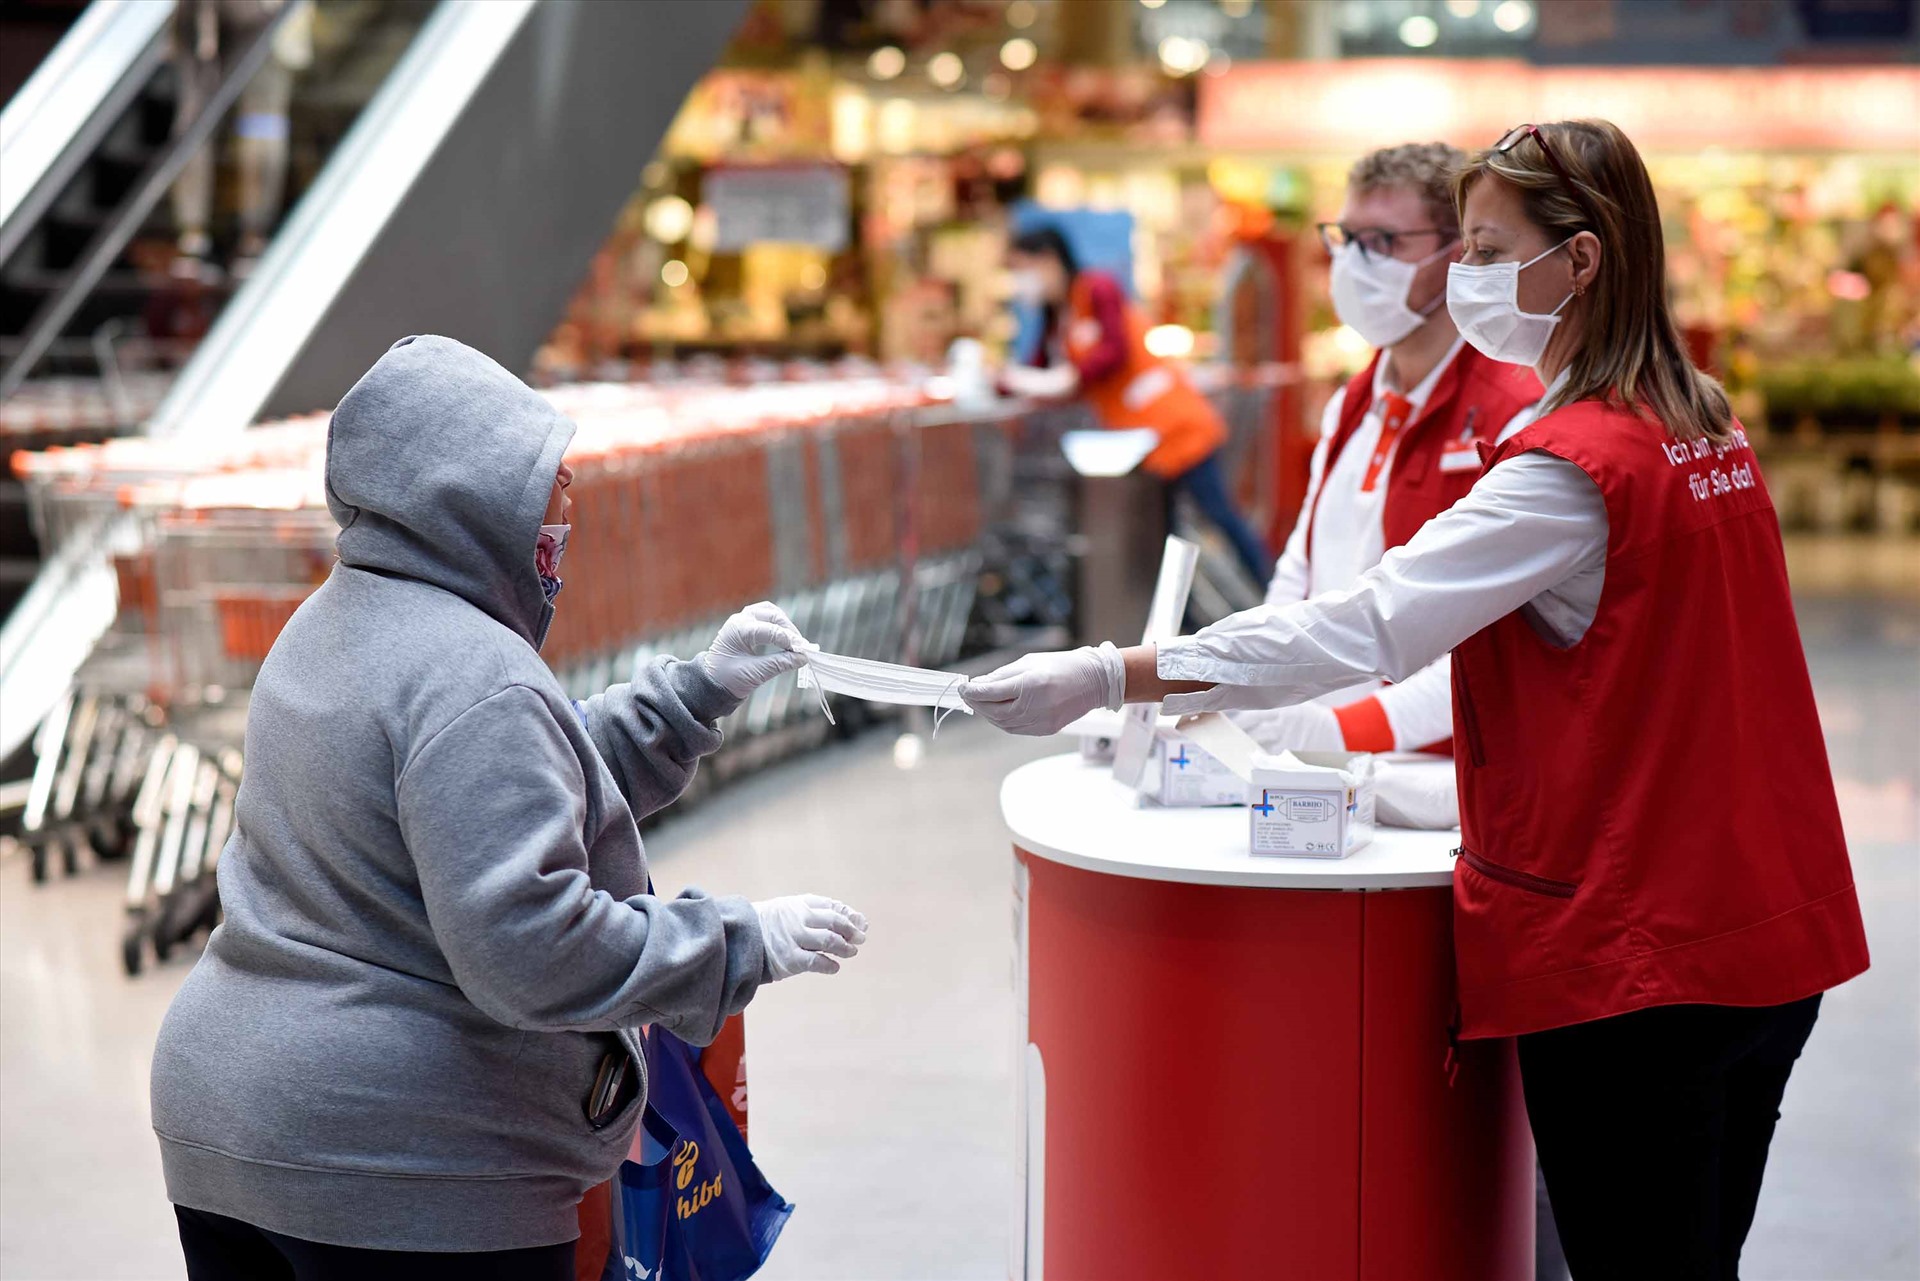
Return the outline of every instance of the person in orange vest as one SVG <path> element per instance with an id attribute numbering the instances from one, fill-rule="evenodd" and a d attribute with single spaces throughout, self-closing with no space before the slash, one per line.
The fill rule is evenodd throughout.
<path id="1" fill-rule="evenodd" d="M 1178 366 L 1147 351 L 1147 319 L 1112 274 L 1082 267 L 1059 229 L 1043 225 L 1017 235 L 1010 245 L 1008 260 L 1018 298 L 1041 308 L 1044 330 L 1028 366 L 1008 369 L 1003 377 L 1009 391 L 1039 397 L 1080 397 L 1090 406 L 1103 426 L 1116 430 L 1150 428 L 1159 440 L 1140 466 L 1166 483 L 1170 529 L 1174 499 L 1183 490 L 1227 540 L 1254 584 L 1266 582 L 1274 556 L 1246 522 L 1230 496 L 1218 456 L 1229 435 L 1218 413 Z"/>
<path id="2" fill-rule="evenodd" d="M 1462 339 L 1444 304 L 1448 269 L 1460 256 L 1460 232 L 1451 194 L 1451 176 L 1467 160 L 1464 152 L 1444 142 L 1403 144 L 1368 153 L 1352 167 L 1339 219 L 1318 228 L 1332 261 L 1331 298 L 1337 317 L 1376 350 L 1368 365 L 1328 399 L 1305 503 L 1272 577 L 1266 602 L 1282 606 L 1324 592 L 1349 588 L 1388 551 L 1406 543 L 1421 527 L 1466 495 L 1482 471 L 1477 445 L 1507 438 L 1530 422 L 1542 389 L 1532 369 L 1492 361 Z M 1370 681 L 1304 704 L 1236 714 L 1236 719 L 1270 750 L 1451 751 L 1451 657 L 1444 655 L 1398 684 Z M 1453 827 L 1459 818 L 1451 787 L 1442 787 L 1420 826 Z"/>
<path id="3" fill-rule="evenodd" d="M 1515 1039 L 1525 1102 L 1566 1259 L 1578 1279 L 1737 1277 L 1788 1081 L 1817 1021 L 1824 993 L 1868 969 L 1868 943 L 1790 587 L 1779 522 L 1752 446 L 1721 385 L 1694 365 L 1669 308 L 1661 216 L 1645 163 L 1627 136 L 1607 121 L 1578 120 L 1513 128 L 1455 177 L 1465 252 L 1449 269 L 1447 307 L 1465 338 L 1489 359 L 1534 369 L 1547 387 L 1538 419 L 1508 440 L 1480 448 L 1485 470 L 1470 492 L 1344 590 L 1242 612 L 1170 643 L 1034 654 L 967 684 L 968 704 L 1009 733 L 1050 734 L 1097 707 L 1157 702 L 1169 715 L 1306 701 L 1365 679 L 1401 680 L 1451 650 L 1461 840 L 1452 884 L 1460 1037 Z"/>

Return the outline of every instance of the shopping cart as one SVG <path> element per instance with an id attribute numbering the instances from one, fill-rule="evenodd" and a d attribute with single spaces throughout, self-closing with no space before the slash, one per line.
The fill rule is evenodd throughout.
<path id="1" fill-rule="evenodd" d="M 561 599 L 542 653 L 575 698 L 603 690 L 655 654 L 695 655 L 734 608 L 757 598 L 777 599 L 809 637 L 831 651 L 934 667 L 950 665 L 965 644 L 990 546 L 1016 506 L 1023 411 L 962 412 L 922 394 L 923 380 L 854 367 L 761 386 L 728 381 L 740 372 L 690 363 L 655 385 L 580 384 L 547 393 L 579 425 L 573 448 L 575 519 Z M 82 845 L 128 856 L 123 964 L 137 974 L 149 953 L 162 960 L 218 913 L 213 871 L 230 830 L 243 762 L 246 696 L 276 636 L 332 565 L 335 531 L 322 491 L 324 416 L 259 427 L 230 442 L 194 449 L 139 438 L 33 456 L 23 464 L 48 546 L 83 537 L 104 540 L 118 587 L 119 613 L 38 735 L 39 763 L 29 807 L 43 876 L 51 860 L 73 866 Z M 820 743 L 835 732 L 791 674 L 758 690 L 726 724 L 726 742 L 695 788 Z M 884 714 L 853 703 L 839 710 L 842 733 Z"/>
<path id="2" fill-rule="evenodd" d="M 114 619 L 35 734 L 36 765 L 21 823 L 21 838 L 30 853 L 33 879 L 45 880 L 56 860 L 73 874 L 84 846 L 107 858 L 123 857 L 131 846 L 133 795 L 138 786 L 137 762 L 160 717 L 149 697 L 149 650 L 154 610 L 149 514 L 137 509 L 131 491 L 171 474 L 161 455 L 142 442 L 126 441 L 108 449 L 88 446 L 14 455 L 13 466 L 26 485 L 31 519 L 42 545 L 52 553 L 82 540 L 102 546 L 113 568 L 120 601 Z"/>
<path id="3" fill-rule="evenodd" d="M 198 930 L 211 928 L 219 911 L 214 870 L 232 825 L 232 811 L 242 768 L 247 693 L 281 629 L 332 568 L 335 527 L 325 508 L 226 506 L 224 494 L 187 487 L 178 507 L 158 516 L 152 554 L 156 616 L 151 677 L 155 701 L 165 709 L 166 731 L 154 742 L 131 813 L 135 838 L 126 892 L 126 926 L 122 936 L 122 962 L 130 975 L 140 972 L 147 943 L 161 962 Z M 256 496 L 275 487 L 269 475 L 255 472 L 244 484 Z"/>

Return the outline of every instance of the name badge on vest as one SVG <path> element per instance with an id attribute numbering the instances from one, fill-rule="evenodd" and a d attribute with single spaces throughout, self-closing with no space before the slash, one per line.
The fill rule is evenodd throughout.
<path id="1" fill-rule="evenodd" d="M 1068 344 L 1074 348 L 1083 350 L 1099 343 L 1103 336 L 1103 331 L 1098 321 L 1091 318 L 1081 318 L 1071 321 L 1068 327 L 1066 337 Z"/>
<path id="2" fill-rule="evenodd" d="M 1175 379 L 1173 373 L 1165 367 L 1156 366 L 1145 371 L 1134 378 L 1123 391 L 1122 400 L 1125 407 L 1132 412 L 1144 411 L 1153 401 L 1175 388 Z"/>
<path id="3" fill-rule="evenodd" d="M 1441 473 L 1450 473 L 1481 470 L 1483 463 L 1474 434 L 1474 426 L 1478 413 L 1477 407 L 1469 409 L 1460 436 L 1446 442 L 1440 460 Z"/>

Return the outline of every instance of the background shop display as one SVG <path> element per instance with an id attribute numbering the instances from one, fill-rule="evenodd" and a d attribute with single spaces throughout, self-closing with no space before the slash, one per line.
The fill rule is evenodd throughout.
<path id="1" fill-rule="evenodd" d="M 1201 360 L 1298 362 L 1307 381 L 1276 408 L 1282 442 L 1310 441 L 1324 397 L 1368 358 L 1364 342 L 1336 323 L 1325 295 L 1325 255 L 1308 229 L 1337 210 L 1352 157 L 1414 131 L 1472 147 L 1520 120 L 1598 114 L 1620 122 L 1646 151 L 1665 214 L 1676 309 L 1697 359 L 1722 377 L 1778 476 L 1788 524 L 1912 532 L 1920 511 L 1910 399 L 1920 374 L 1920 75 L 1898 53 L 1915 35 L 1832 9 L 1656 1 L 1631 12 L 1608 0 L 1540 9 L 1529 1 L 1280 5 L 1193 0 L 1105 5 L 1016 0 L 957 6 L 761 6 L 688 102 L 539 366 L 553 380 L 691 355 L 858 356 L 938 365 L 954 338 L 979 338 L 1002 355 L 1019 351 L 1020 322 L 999 268 L 1006 238 L 1026 209 L 1107 211 L 1132 218 L 1129 278 L 1168 353 Z M 847 199 L 842 233 L 782 231 L 723 245 L 710 181 L 745 164 L 774 173 L 844 171 Z M 1279 510 L 1303 483 L 1305 447 L 1280 448 Z M 1279 294 L 1251 310 L 1242 284 L 1250 255 Z M 1716 55 L 1682 68 L 1657 64 L 1711 35 Z"/>

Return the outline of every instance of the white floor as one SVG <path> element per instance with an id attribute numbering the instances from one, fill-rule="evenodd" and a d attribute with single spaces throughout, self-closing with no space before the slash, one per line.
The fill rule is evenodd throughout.
<path id="1" fill-rule="evenodd" d="M 1005 1278 L 1011 1209 L 1011 924 L 1009 855 L 995 807 L 998 777 L 1051 745 L 1008 739 L 955 716 L 915 772 L 895 768 L 890 735 L 877 733 L 743 782 L 654 834 L 650 844 L 663 893 L 687 883 L 755 896 L 819 889 L 856 903 L 874 920 L 869 948 L 837 978 L 806 977 L 768 989 L 749 1014 L 753 1147 L 767 1174 L 799 1208 L 763 1275 L 772 1279 Z M 1840 597 L 1804 601 L 1803 619 L 1874 946 L 1874 970 L 1832 995 L 1790 1091 L 1744 1276 L 1809 1281 L 1862 1281 L 1920 1276 L 1920 606 Z M 181 1273 L 146 1115 L 146 1060 L 156 1026 L 188 960 L 129 982 L 118 970 L 119 868 L 35 888 L 20 858 L 0 861 L 0 1278 L 175 1278 Z"/>

